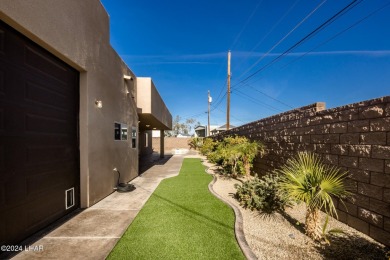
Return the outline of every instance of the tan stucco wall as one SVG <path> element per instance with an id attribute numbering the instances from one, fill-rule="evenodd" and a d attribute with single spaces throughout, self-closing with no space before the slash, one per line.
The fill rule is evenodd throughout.
<path id="1" fill-rule="evenodd" d="M 137 77 L 137 107 L 142 109 L 142 114 L 150 114 L 156 119 L 164 125 L 164 129 L 172 129 L 172 116 L 169 111 L 160 95 L 151 78 L 147 77 Z"/>
<path id="2" fill-rule="evenodd" d="M 186 149 L 190 150 L 191 149 L 188 143 L 190 139 L 191 138 L 186 138 L 168 137 L 164 137 L 164 145 L 165 153 L 167 154 L 171 154 L 173 150 L 180 149 Z M 152 148 L 154 152 L 160 152 L 160 137 L 153 137 L 152 140 Z"/>
<path id="3" fill-rule="evenodd" d="M 122 174 L 122 181 L 128 181 L 136 177 L 138 173 L 138 150 L 131 148 L 131 126 L 137 126 L 138 121 L 136 104 L 130 94 L 126 94 L 126 87 L 136 89 L 136 80 L 135 76 L 112 48 L 109 42 L 109 17 L 99 0 L 0 0 L 0 18 L 14 28 L 75 68 L 80 71 L 80 151 L 81 203 L 82 207 L 91 206 L 112 192 L 118 176 L 112 171 L 115 166 Z M 129 130 L 129 141 L 114 141 L 114 122 L 127 123 Z M 123 78 L 123 74 L 131 75 L 135 80 L 126 82 Z M 101 100 L 104 106 L 100 109 L 95 106 L 95 100 Z"/>
<path id="4" fill-rule="evenodd" d="M 150 98 L 151 96 L 151 89 L 152 87 L 151 82 L 152 84 L 151 78 L 142 77 L 138 77 L 137 80 L 137 106 L 142 109 L 142 113 L 152 113 L 152 107 Z"/>

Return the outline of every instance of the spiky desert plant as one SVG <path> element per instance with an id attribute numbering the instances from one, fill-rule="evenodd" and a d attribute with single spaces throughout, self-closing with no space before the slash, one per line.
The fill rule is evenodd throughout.
<path id="1" fill-rule="evenodd" d="M 319 157 L 313 153 L 301 152 L 295 157 L 289 159 L 285 165 L 278 171 L 281 175 L 280 186 L 285 195 L 296 201 L 303 201 L 306 205 L 307 210 L 306 214 L 305 225 L 306 234 L 313 239 L 317 240 L 321 238 L 319 213 L 320 209 L 324 210 L 327 214 L 337 217 L 336 209 L 331 196 L 338 198 L 344 198 L 351 194 L 345 188 L 343 181 L 347 174 L 346 172 L 341 172 L 339 168 L 323 164 Z"/>

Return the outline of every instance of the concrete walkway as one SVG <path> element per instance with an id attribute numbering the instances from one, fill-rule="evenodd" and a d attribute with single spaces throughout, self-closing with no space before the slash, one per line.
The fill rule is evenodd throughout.
<path id="1" fill-rule="evenodd" d="M 130 182 L 136 186 L 136 190 L 128 193 L 121 193 L 115 192 L 98 203 L 91 207 L 82 211 L 39 239 L 29 247 L 26 247 L 31 250 L 21 252 L 12 259 L 101 259 L 105 259 L 122 235 L 159 184 L 164 179 L 178 175 L 183 161 L 184 155 L 175 155 L 163 164 L 158 164 L 151 167 L 142 174 L 142 177 L 138 177 Z"/>

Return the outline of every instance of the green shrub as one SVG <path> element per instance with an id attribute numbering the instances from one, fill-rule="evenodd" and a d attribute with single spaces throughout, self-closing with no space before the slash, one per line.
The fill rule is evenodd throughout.
<path id="1" fill-rule="evenodd" d="M 268 174 L 259 179 L 256 175 L 253 179 L 246 181 L 241 185 L 235 184 L 237 191 L 235 194 L 235 198 L 239 201 L 242 206 L 251 210 L 259 210 L 266 213 L 280 212 L 284 211 L 285 207 L 290 206 L 290 201 L 286 198 L 282 196 L 278 189 L 279 183 L 279 177 L 274 174 Z"/>
<path id="2" fill-rule="evenodd" d="M 224 156 L 223 151 L 220 144 L 215 149 L 215 150 L 209 153 L 207 157 L 209 161 L 218 165 L 222 165 L 223 164 Z"/>
<path id="3" fill-rule="evenodd" d="M 211 160 L 221 165 L 223 169 L 225 174 L 232 175 L 234 178 L 238 175 L 250 175 L 250 170 L 252 166 L 253 161 L 256 155 L 264 153 L 264 146 L 260 143 L 255 141 L 251 141 L 245 137 L 236 136 L 234 137 L 228 137 L 224 138 L 222 142 L 220 142 L 215 150 L 211 156 Z"/>
<path id="4" fill-rule="evenodd" d="M 201 154 L 207 156 L 208 160 L 211 162 L 222 166 L 223 173 L 236 177 L 239 175 L 250 175 L 250 172 L 254 158 L 259 154 L 262 155 L 264 152 L 264 145 L 260 143 L 255 141 L 251 141 L 245 137 L 234 136 L 236 137 L 226 137 L 221 141 L 215 141 L 210 138 L 204 138 L 200 150 Z"/>
<path id="5" fill-rule="evenodd" d="M 190 149 L 198 150 L 202 147 L 203 143 L 203 138 L 201 137 L 195 137 L 191 138 L 188 142 L 189 147 L 190 145 Z"/>
<path id="6" fill-rule="evenodd" d="M 202 146 L 200 148 L 200 153 L 205 156 L 207 156 L 212 152 L 214 151 L 218 143 L 219 142 L 217 142 L 210 138 L 204 138 L 203 141 Z"/>

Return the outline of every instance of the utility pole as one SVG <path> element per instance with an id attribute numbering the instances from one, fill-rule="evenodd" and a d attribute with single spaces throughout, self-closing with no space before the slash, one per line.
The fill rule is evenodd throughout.
<path id="1" fill-rule="evenodd" d="M 230 67 L 231 53 L 229 49 L 228 54 L 228 66 L 227 70 L 228 74 L 227 83 L 227 118 L 226 129 L 229 130 L 230 126 L 230 92 L 231 94 L 230 87 L 230 79 L 231 75 L 230 71 Z"/>
<path id="2" fill-rule="evenodd" d="M 206 136 L 210 136 L 210 105 L 212 101 L 212 97 L 210 95 L 210 91 L 208 91 L 208 125 L 206 133 Z"/>

